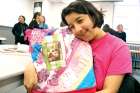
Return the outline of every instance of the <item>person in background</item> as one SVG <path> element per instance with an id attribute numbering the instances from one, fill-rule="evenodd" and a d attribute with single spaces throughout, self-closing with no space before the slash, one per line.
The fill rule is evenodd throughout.
<path id="1" fill-rule="evenodd" d="M 39 28 L 44 29 L 48 29 L 48 26 L 45 22 L 45 16 L 39 16 L 39 19 L 40 23 L 39 24 Z"/>
<path id="2" fill-rule="evenodd" d="M 20 15 L 18 19 L 18 23 L 16 23 L 12 29 L 12 32 L 15 37 L 15 44 L 19 43 L 24 44 L 28 43 L 24 40 L 25 31 L 28 27 L 28 26 L 25 22 L 25 17 L 22 15 Z"/>
<path id="3" fill-rule="evenodd" d="M 29 25 L 29 29 L 38 28 L 39 28 L 39 24 L 40 22 L 39 18 L 41 15 L 41 13 L 40 12 L 36 12 L 35 14 L 34 12 L 34 15 L 32 19 L 32 20 Z"/>
<path id="4" fill-rule="evenodd" d="M 119 33 L 121 39 L 126 42 L 126 34 L 123 29 L 123 25 L 122 24 L 118 24 L 120 25 L 117 25 L 117 30 Z"/>
<path id="5" fill-rule="evenodd" d="M 92 48 L 94 60 L 94 67 L 96 79 L 97 91 L 96 93 L 118 93 L 120 87 L 122 83 L 123 79 L 126 74 L 128 74 L 132 73 L 132 66 L 131 55 L 128 47 L 126 43 L 114 36 L 104 32 L 101 28 L 101 27 L 104 22 L 103 14 L 99 11 L 94 6 L 93 4 L 87 1 L 81 0 L 77 0 L 68 5 L 67 7 L 63 9 L 61 17 L 64 24 L 68 25 L 68 26 L 71 31 L 77 38 L 82 40 L 86 42 L 89 42 Z M 92 93 L 92 89 L 89 89 L 84 92 L 85 93 Z M 84 90 L 80 90 L 82 91 L 77 93 L 83 93 Z"/>
<path id="6" fill-rule="evenodd" d="M 119 38 L 120 38 L 120 34 L 109 26 L 108 24 L 105 24 L 102 29 L 105 33 L 106 32 L 110 33 L 110 34 L 115 36 Z"/>

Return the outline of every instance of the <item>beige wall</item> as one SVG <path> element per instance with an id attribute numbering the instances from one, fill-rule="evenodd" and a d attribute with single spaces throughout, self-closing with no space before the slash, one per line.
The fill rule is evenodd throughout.
<path id="1" fill-rule="evenodd" d="M 114 11 L 114 17 L 113 28 L 116 29 L 116 26 L 121 23 L 122 24 L 124 25 L 124 31 L 126 32 L 127 36 L 127 42 L 139 42 L 140 44 L 140 37 L 139 39 L 140 31 L 140 24 L 139 26 L 140 22 L 140 0 L 124 0 L 124 2 L 118 3 L 115 4 Z"/>
<path id="2" fill-rule="evenodd" d="M 42 11 L 44 16 L 45 14 L 46 18 L 46 23 L 47 21 L 49 25 L 52 26 L 58 27 L 60 26 L 61 18 L 61 12 L 64 7 L 68 5 L 68 3 L 55 3 L 49 2 L 46 0 L 43 2 L 43 7 Z M 113 16 L 113 9 L 114 3 L 112 2 L 103 2 L 105 3 L 99 2 L 95 2 L 97 3 L 93 3 L 98 9 L 103 8 L 103 9 L 105 12 L 104 11 L 105 17 L 104 15 L 105 19 L 105 23 L 107 23 L 111 25 L 112 25 L 113 19 L 112 20 Z"/>
<path id="3" fill-rule="evenodd" d="M 22 14 L 23 15 L 26 17 L 26 21 L 28 24 L 31 20 L 33 12 L 33 0 L 1 0 L 0 5 L 0 13 L 1 11 L 0 16 L 0 25 L 5 26 L 9 26 L 11 27 L 17 22 L 18 16 Z"/>

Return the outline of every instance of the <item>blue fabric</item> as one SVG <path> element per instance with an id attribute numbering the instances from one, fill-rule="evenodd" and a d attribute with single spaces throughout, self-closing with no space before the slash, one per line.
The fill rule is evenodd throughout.
<path id="1" fill-rule="evenodd" d="M 48 25 L 44 23 L 43 23 L 39 25 L 39 28 L 44 29 L 48 29 Z"/>
<path id="2" fill-rule="evenodd" d="M 93 69 L 94 68 L 91 68 L 87 75 L 81 83 L 77 88 L 78 89 L 86 88 L 90 88 L 94 86 L 95 86 L 95 81 L 96 83 L 94 74 Z"/>
<path id="3" fill-rule="evenodd" d="M 38 54 L 40 53 L 41 49 L 41 45 L 39 43 L 35 43 L 32 47 L 32 50 L 33 48 L 31 55 L 34 63 L 38 58 Z"/>

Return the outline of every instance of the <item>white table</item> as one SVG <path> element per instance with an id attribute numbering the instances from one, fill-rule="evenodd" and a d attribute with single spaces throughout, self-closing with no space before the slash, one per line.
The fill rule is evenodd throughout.
<path id="1" fill-rule="evenodd" d="M 13 90 L 23 84 L 23 72 L 26 64 L 30 61 L 32 61 L 30 54 L 28 51 L 28 48 L 30 48 L 26 45 L 22 45 L 18 46 L 18 48 L 20 49 L 17 49 L 22 51 L 19 52 L 15 51 L 11 52 L 4 52 L 3 49 L 12 48 L 13 48 L 17 47 L 16 45 L 0 45 L 0 93 L 7 93 L 11 90 Z M 23 51 L 26 53 L 24 53 L 20 52 Z"/>

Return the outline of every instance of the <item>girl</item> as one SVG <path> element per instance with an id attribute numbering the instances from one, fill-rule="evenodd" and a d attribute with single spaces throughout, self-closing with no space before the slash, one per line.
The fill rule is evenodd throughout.
<path id="1" fill-rule="evenodd" d="M 90 2 L 82 0 L 78 0 L 73 2 L 65 8 L 63 9 L 62 14 L 62 20 L 69 28 L 74 35 L 78 38 L 86 42 L 89 42 L 92 48 L 94 60 L 94 67 L 96 80 L 97 88 L 97 93 L 117 93 L 119 89 L 125 74 L 130 73 L 132 73 L 132 65 L 130 52 L 128 47 L 125 42 L 109 34 L 102 31 L 101 27 L 104 21 L 103 16 L 103 14 L 94 7 Z M 92 93 L 92 91 L 88 90 L 88 91 L 84 93 Z"/>

